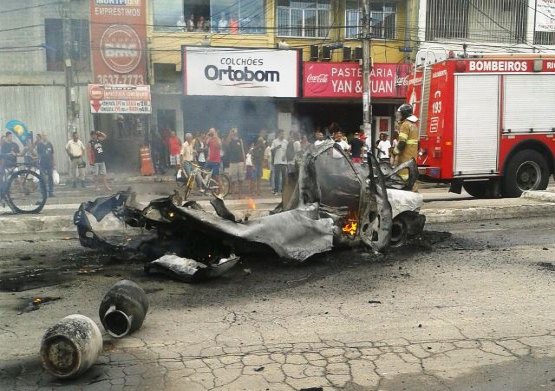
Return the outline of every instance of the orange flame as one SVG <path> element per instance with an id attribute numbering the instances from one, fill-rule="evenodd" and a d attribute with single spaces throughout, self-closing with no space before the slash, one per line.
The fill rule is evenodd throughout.
<path id="1" fill-rule="evenodd" d="M 343 226 L 342 231 L 344 233 L 353 236 L 356 234 L 357 230 L 357 224 L 358 226 L 357 220 L 352 219 L 348 219 L 345 225 Z"/>
<path id="2" fill-rule="evenodd" d="M 256 205 L 254 199 L 250 198 L 247 201 L 247 205 L 248 209 L 256 210 Z"/>

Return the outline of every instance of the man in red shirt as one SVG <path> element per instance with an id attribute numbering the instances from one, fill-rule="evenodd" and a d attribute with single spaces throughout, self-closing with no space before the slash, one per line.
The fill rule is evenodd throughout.
<path id="1" fill-rule="evenodd" d="M 180 156 L 181 148 L 182 144 L 180 139 L 176 136 L 176 132 L 172 130 L 170 138 L 168 140 L 168 146 L 170 157 L 170 166 L 179 166 L 180 162 Z"/>
<path id="2" fill-rule="evenodd" d="M 208 151 L 208 155 L 206 163 L 206 168 L 212 170 L 212 176 L 219 184 L 219 172 L 221 161 L 221 141 L 217 134 L 216 128 L 210 128 L 207 135 L 207 139 L 206 143 Z"/>

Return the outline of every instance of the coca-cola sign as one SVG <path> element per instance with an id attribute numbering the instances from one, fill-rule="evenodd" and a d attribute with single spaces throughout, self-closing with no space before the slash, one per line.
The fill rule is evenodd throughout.
<path id="1" fill-rule="evenodd" d="M 305 62 L 303 68 L 303 97 L 332 98 L 362 98 L 362 67 L 357 63 L 339 63 Z M 405 98 L 407 83 L 407 77 L 410 71 L 410 65 L 404 64 L 375 63 L 370 75 L 371 83 L 372 98 Z"/>

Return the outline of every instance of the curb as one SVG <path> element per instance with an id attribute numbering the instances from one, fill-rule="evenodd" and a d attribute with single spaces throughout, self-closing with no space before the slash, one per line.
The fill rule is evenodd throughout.
<path id="1" fill-rule="evenodd" d="M 521 196 L 521 198 L 536 200 L 536 201 L 551 202 L 555 203 L 555 192 L 549 191 L 524 191 Z"/>
<path id="2" fill-rule="evenodd" d="M 482 207 L 451 209 L 422 209 L 421 213 L 425 215 L 427 224 L 480 221 L 498 219 L 521 218 L 555 216 L 555 202 L 538 202 L 533 204 L 489 207 Z M 73 213 L 70 215 L 58 216 L 24 215 L 0 217 L 0 232 L 6 234 L 27 234 L 32 233 L 77 232 L 73 222 Z M 99 223 L 93 222 L 93 228 L 99 232 L 117 230 L 124 226 L 114 216 L 108 215 Z M 257 211 L 262 212 L 269 209 L 260 208 L 260 205 L 269 205 L 272 209 L 274 204 L 259 204 Z M 240 215 L 241 210 L 237 209 Z"/>
<path id="3" fill-rule="evenodd" d="M 420 212 L 426 215 L 426 224 L 458 222 L 466 222 L 486 220 L 537 217 L 543 217 L 551 215 L 555 215 L 555 203 L 545 203 L 539 202 L 535 204 L 517 205 L 505 206 L 465 208 L 457 209 L 440 209 L 428 210 L 424 209 Z"/>

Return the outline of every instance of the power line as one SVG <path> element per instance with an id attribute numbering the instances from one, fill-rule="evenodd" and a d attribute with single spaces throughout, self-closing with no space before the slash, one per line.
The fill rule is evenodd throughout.
<path id="1" fill-rule="evenodd" d="M 56 2 L 39 4 L 37 5 L 24 7 L 5 10 L 0 11 L 0 14 L 4 14 L 14 12 L 32 9 L 49 6 L 58 5 L 63 3 L 63 1 L 58 1 Z"/>

